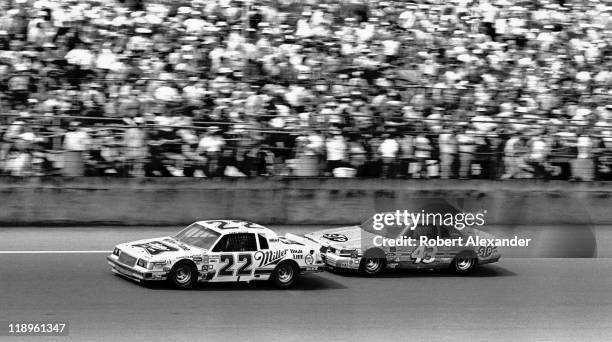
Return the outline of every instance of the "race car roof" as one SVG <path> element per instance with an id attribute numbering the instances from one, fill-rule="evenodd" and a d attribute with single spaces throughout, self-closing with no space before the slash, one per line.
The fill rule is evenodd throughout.
<path id="1" fill-rule="evenodd" d="M 268 228 L 252 222 L 240 220 L 205 220 L 196 222 L 198 224 L 209 229 L 216 231 L 222 234 L 224 233 L 241 231 L 257 233 L 275 233 Z"/>

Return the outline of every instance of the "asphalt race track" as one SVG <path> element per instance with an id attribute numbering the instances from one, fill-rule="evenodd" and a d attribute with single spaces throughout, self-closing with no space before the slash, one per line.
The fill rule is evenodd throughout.
<path id="1" fill-rule="evenodd" d="M 278 341 L 347 341 L 351 340 L 394 341 L 608 341 L 612 335 L 612 260 L 599 250 L 599 258 L 503 258 L 498 264 L 483 266 L 470 277 L 458 277 L 439 271 L 414 271 L 391 272 L 379 278 L 366 278 L 351 274 L 322 273 L 301 278 L 293 289 L 282 291 L 263 283 L 243 284 L 203 284 L 190 291 L 174 290 L 162 285 L 145 287 L 111 274 L 102 251 L 109 251 L 115 243 L 141 238 L 167 235 L 178 228 L 91 228 L 20 228 L 0 229 L 0 321 L 31 320 L 68 320 L 70 336 L 53 338 L 0 336 L 0 340 L 31 341 L 51 340 L 62 341 L 139 341 L 143 340 L 184 341 L 255 340 Z M 309 228 L 280 227 L 276 231 L 306 232 Z M 597 229 L 598 240 L 602 233 L 612 231 L 612 227 Z M 39 253 L 43 251 L 84 251 L 76 253 Z"/>

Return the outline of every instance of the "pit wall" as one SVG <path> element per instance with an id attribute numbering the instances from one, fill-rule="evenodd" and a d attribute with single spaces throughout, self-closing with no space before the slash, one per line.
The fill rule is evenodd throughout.
<path id="1" fill-rule="evenodd" d="M 64 224 L 87 225 L 108 224 L 131 225 L 167 225 L 184 224 L 203 219 L 225 218 L 244 219 L 264 224 L 348 224 L 359 223 L 376 212 L 404 209 L 418 212 L 426 201 L 444 199 L 466 212 L 486 212 L 486 224 L 504 225 L 612 224 L 612 183 L 596 182 L 585 183 L 522 181 L 393 180 L 323 179 L 226 179 L 152 178 L 139 179 L 99 178 L 0 178 L 0 225 L 39 225 Z"/>

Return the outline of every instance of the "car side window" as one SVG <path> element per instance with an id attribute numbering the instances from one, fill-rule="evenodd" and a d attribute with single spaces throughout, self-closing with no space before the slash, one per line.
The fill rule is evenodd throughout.
<path id="1" fill-rule="evenodd" d="M 213 249 L 213 252 L 234 252 L 253 251 L 257 251 L 256 241 L 255 234 L 249 233 L 240 233 L 238 234 L 228 234 L 222 237 Z"/>
<path id="2" fill-rule="evenodd" d="M 259 246 L 261 250 L 269 249 L 269 247 L 268 242 L 266 238 L 260 234 L 258 234 Z"/>

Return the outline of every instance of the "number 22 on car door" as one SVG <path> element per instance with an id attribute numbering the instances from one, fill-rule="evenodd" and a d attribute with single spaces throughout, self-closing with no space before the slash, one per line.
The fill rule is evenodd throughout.
<path id="1" fill-rule="evenodd" d="M 249 233 L 240 233 L 236 234 L 228 234 L 222 237 L 212 250 L 212 255 L 219 260 L 215 266 L 215 276 L 211 281 L 246 281 L 252 279 L 254 270 L 253 259 L 254 254 L 257 250 L 255 239 L 255 234 Z"/>

